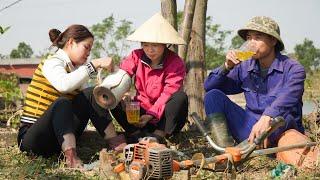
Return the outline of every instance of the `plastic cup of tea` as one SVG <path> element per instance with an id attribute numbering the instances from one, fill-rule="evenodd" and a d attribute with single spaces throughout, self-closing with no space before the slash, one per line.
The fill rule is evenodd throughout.
<path id="1" fill-rule="evenodd" d="M 134 101 L 129 101 L 131 102 L 126 102 L 126 112 L 127 120 L 130 124 L 134 124 L 139 123 L 140 117 L 140 102 Z"/>
<path id="2" fill-rule="evenodd" d="M 237 51 L 236 49 L 236 55 L 238 60 L 240 61 L 244 61 L 250 59 L 256 52 L 257 51 L 256 44 L 251 41 L 245 41 Z"/>

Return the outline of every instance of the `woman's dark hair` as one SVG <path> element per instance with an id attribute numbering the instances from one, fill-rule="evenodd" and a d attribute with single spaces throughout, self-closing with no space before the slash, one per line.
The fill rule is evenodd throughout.
<path id="1" fill-rule="evenodd" d="M 65 31 L 61 33 L 59 30 L 55 29 L 51 29 L 49 32 L 49 36 L 52 43 L 51 47 L 52 46 L 55 46 L 62 49 L 70 38 L 74 39 L 76 43 L 80 42 L 88 38 L 94 38 L 92 34 L 85 26 L 76 24 L 68 27 Z"/>

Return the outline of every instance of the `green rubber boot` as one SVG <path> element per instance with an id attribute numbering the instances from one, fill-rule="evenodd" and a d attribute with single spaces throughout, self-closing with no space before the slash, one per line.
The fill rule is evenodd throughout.
<path id="1" fill-rule="evenodd" d="M 209 127 L 211 134 L 210 136 L 217 145 L 221 147 L 230 147 L 234 146 L 234 140 L 228 129 L 226 118 L 224 114 L 220 113 L 215 113 L 208 115 L 206 119 L 209 124 Z"/>

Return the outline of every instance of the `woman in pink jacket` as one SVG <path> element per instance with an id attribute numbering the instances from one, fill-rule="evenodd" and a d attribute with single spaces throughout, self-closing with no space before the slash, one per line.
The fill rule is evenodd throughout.
<path id="1" fill-rule="evenodd" d="M 136 91 L 136 95 L 133 100 L 140 102 L 140 121 L 136 124 L 130 124 L 127 120 L 125 111 L 123 107 L 119 105 L 113 110 L 113 114 L 119 123 L 125 130 L 127 135 L 136 141 L 139 137 L 148 136 L 152 136 L 161 139 L 164 137 L 172 135 L 175 132 L 179 132 L 184 125 L 186 121 L 188 110 L 188 99 L 186 94 L 182 91 L 183 81 L 186 74 L 186 68 L 182 59 L 175 53 L 168 49 L 167 44 L 186 44 L 175 30 L 160 14 L 156 14 L 147 21 L 132 34 L 127 38 L 128 40 L 141 42 L 142 48 L 133 51 L 120 63 L 120 68 L 126 71 L 134 80 Z"/>

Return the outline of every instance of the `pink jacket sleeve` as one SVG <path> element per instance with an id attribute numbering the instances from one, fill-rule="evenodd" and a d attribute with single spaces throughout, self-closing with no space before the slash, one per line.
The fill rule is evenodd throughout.
<path id="1" fill-rule="evenodd" d="M 182 87 L 184 78 L 186 74 L 186 69 L 184 64 L 183 61 L 179 60 L 180 61 L 175 61 L 175 63 L 170 64 L 165 71 L 165 75 L 166 75 L 165 79 L 165 83 L 163 91 L 160 96 L 154 104 L 148 111 L 147 109 L 147 114 L 153 115 L 156 119 L 152 120 L 151 123 L 155 123 L 159 121 L 164 111 L 165 107 L 165 105 L 168 100 L 172 95 L 172 94 L 176 92 Z"/>
<path id="2" fill-rule="evenodd" d="M 136 71 L 138 62 L 137 62 L 139 59 L 137 55 L 138 54 L 134 52 L 136 51 L 132 51 L 131 54 L 130 54 L 125 58 L 121 61 L 120 65 L 120 69 L 124 70 L 132 77 Z"/>

